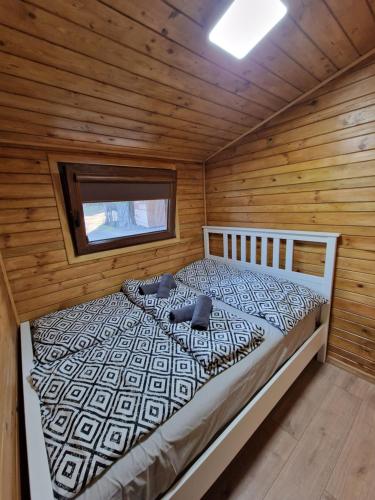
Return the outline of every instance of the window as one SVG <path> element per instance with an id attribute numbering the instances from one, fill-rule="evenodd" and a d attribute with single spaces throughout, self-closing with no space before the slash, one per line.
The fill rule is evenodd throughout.
<path id="1" fill-rule="evenodd" d="M 71 234 L 75 249 L 76 255 L 80 255 L 166 239 L 175 238 L 176 184 L 176 174 L 175 170 L 134 167 L 59 163 L 59 170 Z"/>

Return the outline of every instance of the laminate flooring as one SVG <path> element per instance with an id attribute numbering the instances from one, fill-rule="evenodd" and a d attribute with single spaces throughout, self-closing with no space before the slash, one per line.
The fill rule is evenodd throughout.
<path id="1" fill-rule="evenodd" d="M 375 500 L 375 385 L 329 363 L 321 364 L 314 360 L 308 366 L 257 431 L 206 494 L 203 500 Z"/>

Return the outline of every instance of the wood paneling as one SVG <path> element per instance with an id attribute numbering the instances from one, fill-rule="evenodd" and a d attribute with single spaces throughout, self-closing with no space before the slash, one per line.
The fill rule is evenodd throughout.
<path id="1" fill-rule="evenodd" d="M 7 499 L 17 500 L 20 496 L 19 464 L 18 449 L 18 425 L 17 406 L 18 402 L 17 379 L 17 343 L 18 330 L 15 316 L 8 288 L 1 255 L 0 252 L 0 379 L 1 383 L 0 400 L 0 498 Z"/>
<path id="2" fill-rule="evenodd" d="M 185 2 L 178 0 L 79 0 L 0 0 L 0 140 L 3 144 L 22 145 L 79 150 L 138 153 L 145 155 L 202 161 L 223 146 L 306 93 L 375 47 L 374 3 L 363 0 L 350 1 L 324 0 L 286 0 L 288 14 L 274 30 L 258 44 L 248 56 L 239 61 L 208 42 L 208 31 L 228 4 L 228 0 L 196 0 Z"/>
<path id="3" fill-rule="evenodd" d="M 208 224 L 231 225 L 309 230 L 336 231 L 342 233 L 338 248 L 337 269 L 334 294 L 332 324 L 329 343 L 329 355 L 350 367 L 375 377 L 375 273 L 374 268 L 375 228 L 375 127 L 374 86 L 375 64 L 373 63 L 353 71 L 322 89 L 308 100 L 293 108 L 235 146 L 224 151 L 206 166 L 206 191 Z M 295 252 L 297 269 L 320 273 L 322 266 L 322 256 L 318 249 L 304 247 Z"/>
<path id="4" fill-rule="evenodd" d="M 122 281 L 128 277 L 143 277 L 163 272 L 174 271 L 191 261 L 202 257 L 203 250 L 201 232 L 201 227 L 204 221 L 203 172 L 201 163 L 177 164 L 177 198 L 179 214 L 180 242 L 140 250 L 136 248 L 125 254 L 113 255 L 75 264 L 69 263 L 64 243 L 51 176 L 48 168 L 47 153 L 43 150 L 0 148 L 0 199 L 0 246 L 16 306 L 21 320 L 30 319 L 51 311 L 119 290 Z M 161 166 L 163 162 L 141 159 L 138 164 Z M 103 158 L 103 163 L 117 160 L 107 156 Z"/>

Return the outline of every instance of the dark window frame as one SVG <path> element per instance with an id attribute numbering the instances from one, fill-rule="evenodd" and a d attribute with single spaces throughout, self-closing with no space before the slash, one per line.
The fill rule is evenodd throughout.
<path id="1" fill-rule="evenodd" d="M 135 167 L 73 163 L 65 163 L 59 162 L 58 166 L 72 242 L 77 256 L 149 243 L 176 238 L 176 192 L 177 176 L 175 170 L 143 167 L 139 166 Z M 168 206 L 167 229 L 165 230 L 89 242 L 86 234 L 83 209 L 83 204 L 88 196 L 92 198 L 101 197 L 97 202 L 126 201 L 158 199 L 158 194 L 163 193 L 164 199 L 168 199 Z M 121 187 L 132 200 L 118 198 Z M 141 197 L 133 193 L 143 190 L 146 197 Z M 119 199 L 103 199 L 112 195 Z M 85 195 L 81 196 L 83 190 Z"/>

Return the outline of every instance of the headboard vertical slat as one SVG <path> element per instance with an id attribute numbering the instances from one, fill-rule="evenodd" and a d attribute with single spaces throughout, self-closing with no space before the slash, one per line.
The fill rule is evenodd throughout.
<path id="1" fill-rule="evenodd" d="M 267 266 L 268 242 L 268 238 L 266 237 L 262 237 L 261 242 L 261 265 L 263 266 Z"/>
<path id="2" fill-rule="evenodd" d="M 256 265 L 256 236 L 252 235 L 251 238 L 251 264 Z"/>
<path id="3" fill-rule="evenodd" d="M 225 259 L 228 259 L 228 233 L 224 232 L 226 233 L 223 233 L 223 255 Z"/>
<path id="4" fill-rule="evenodd" d="M 241 254 L 240 252 L 241 257 L 240 257 L 242 262 L 246 262 L 246 235 L 241 234 L 241 244 L 240 249 L 241 247 Z"/>
<path id="5" fill-rule="evenodd" d="M 285 266 L 285 270 L 288 271 L 292 271 L 293 269 L 293 262 L 294 244 L 294 240 L 288 238 L 286 241 L 286 247 Z"/>
<path id="6" fill-rule="evenodd" d="M 233 234 L 231 236 L 231 240 L 232 256 L 231 256 L 233 260 L 237 260 L 237 235 Z"/>
<path id="7" fill-rule="evenodd" d="M 210 256 L 210 246 L 209 233 L 207 229 L 205 227 L 204 232 L 204 252 L 205 258 L 209 258 Z"/>
<path id="8" fill-rule="evenodd" d="M 278 268 L 280 267 L 279 263 L 280 257 L 280 239 L 278 238 L 273 238 L 273 254 L 272 265 L 274 268 Z"/>

